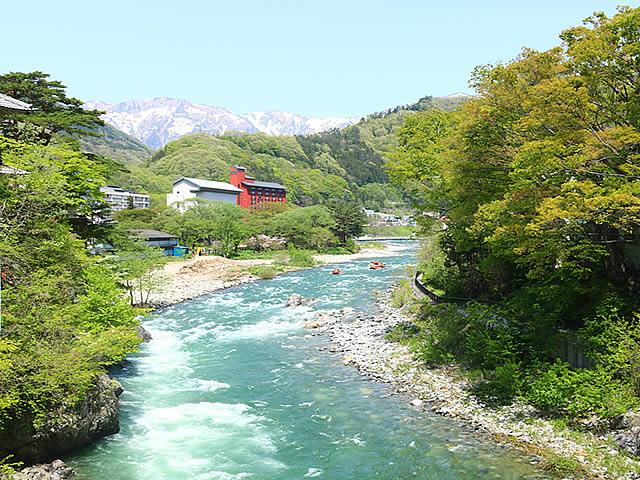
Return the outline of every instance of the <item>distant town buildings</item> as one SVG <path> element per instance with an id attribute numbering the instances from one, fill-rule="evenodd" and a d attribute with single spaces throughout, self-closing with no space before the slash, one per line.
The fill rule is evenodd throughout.
<path id="1" fill-rule="evenodd" d="M 238 205 L 243 208 L 251 208 L 264 203 L 286 203 L 286 188 L 282 185 L 277 183 L 256 181 L 253 177 L 247 176 L 245 168 L 240 166 L 231 167 L 230 183 L 206 180 L 196 178 L 182 177 L 174 182 L 172 192 L 167 195 L 167 205 L 174 207 L 183 212 L 194 204 L 196 199 L 212 201 L 219 201 Z"/>
<path id="2" fill-rule="evenodd" d="M 150 199 L 149 195 L 140 194 L 120 188 L 121 187 L 111 186 L 100 187 L 100 191 L 103 193 L 105 202 L 109 205 L 111 211 L 114 212 L 130 209 L 145 209 L 150 207 Z"/>
<path id="3" fill-rule="evenodd" d="M 374 226 L 416 226 L 416 221 L 411 215 L 396 215 L 373 211 L 373 210 L 364 208 L 363 211 L 367 218 L 368 224 Z"/>

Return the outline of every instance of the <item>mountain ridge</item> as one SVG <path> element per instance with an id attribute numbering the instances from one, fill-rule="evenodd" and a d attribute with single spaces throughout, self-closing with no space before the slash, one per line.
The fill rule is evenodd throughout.
<path id="1" fill-rule="evenodd" d="M 136 99 L 114 104 L 98 101 L 89 101 L 84 104 L 85 108 L 102 110 L 107 113 L 102 117 L 106 122 L 154 149 L 160 148 L 169 142 L 191 133 L 207 133 L 216 135 L 231 131 L 251 133 L 263 132 L 272 135 L 300 135 L 318 133 L 336 128 L 342 128 L 357 122 L 360 118 L 327 117 L 307 117 L 290 112 L 278 111 L 249 112 L 243 115 L 237 114 L 223 107 L 192 103 L 188 100 L 165 97 L 157 97 L 150 99 Z"/>

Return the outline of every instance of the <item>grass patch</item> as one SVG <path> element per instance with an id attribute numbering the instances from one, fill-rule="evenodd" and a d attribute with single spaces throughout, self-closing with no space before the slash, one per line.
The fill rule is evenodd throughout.
<path id="1" fill-rule="evenodd" d="M 271 279 L 275 277 L 286 270 L 277 265 L 260 265 L 258 266 L 249 267 L 247 270 L 250 274 L 256 276 L 261 279 Z"/>
<path id="2" fill-rule="evenodd" d="M 275 258 L 283 251 L 275 250 L 266 250 L 262 251 L 248 250 L 240 250 L 232 259 L 243 260 L 266 259 L 270 260 Z"/>

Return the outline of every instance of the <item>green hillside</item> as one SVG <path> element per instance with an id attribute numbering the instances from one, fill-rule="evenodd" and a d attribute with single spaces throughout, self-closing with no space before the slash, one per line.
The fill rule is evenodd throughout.
<path id="1" fill-rule="evenodd" d="M 385 168 L 385 157 L 397 147 L 395 133 L 404 123 L 406 118 L 417 112 L 437 108 L 449 110 L 456 108 L 464 100 L 424 97 L 414 104 L 402 106 L 370 115 L 351 127 L 305 136 L 273 136 L 262 133 L 246 133 L 234 132 L 221 135 L 191 134 L 169 143 L 149 156 L 148 149 L 112 127 L 105 129 L 105 137 L 91 137 L 85 140 L 85 145 L 91 145 L 94 152 L 118 160 L 127 165 L 125 171 L 115 172 L 109 180 L 124 187 L 158 195 L 156 200 L 161 201 L 161 195 L 169 191 L 174 180 L 182 176 L 195 177 L 221 181 L 228 181 L 230 166 L 236 164 L 244 165 L 250 174 L 262 180 L 283 183 L 287 188 L 290 202 L 303 206 L 324 203 L 330 198 L 341 197 L 358 199 L 365 207 L 377 210 L 392 209 L 402 201 L 402 192 L 394 185 L 390 184 Z"/>
<path id="2" fill-rule="evenodd" d="M 153 152 L 150 148 L 137 139 L 114 127 L 108 124 L 102 126 L 96 127 L 95 132 L 99 136 L 84 136 L 79 138 L 82 148 L 84 151 L 112 159 L 125 164 L 139 164 L 150 158 Z"/>

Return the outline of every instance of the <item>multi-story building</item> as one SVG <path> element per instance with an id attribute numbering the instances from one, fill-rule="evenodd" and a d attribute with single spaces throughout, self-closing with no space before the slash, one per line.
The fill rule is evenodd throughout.
<path id="1" fill-rule="evenodd" d="M 167 205 L 172 206 L 183 212 L 199 199 L 211 201 L 218 201 L 235 204 L 238 204 L 238 197 L 241 192 L 240 189 L 228 183 L 194 178 L 182 177 L 174 182 L 172 193 L 167 194 Z"/>
<path id="2" fill-rule="evenodd" d="M 111 186 L 101 187 L 100 190 L 103 193 L 105 202 L 108 204 L 112 212 L 121 211 L 127 209 L 145 209 L 150 207 L 150 199 L 149 195 L 145 195 L 126 190 L 119 187 L 109 185 Z"/>
<path id="3" fill-rule="evenodd" d="M 277 183 L 257 181 L 252 177 L 246 175 L 246 169 L 241 166 L 231 166 L 230 183 L 242 191 L 238 196 L 237 204 L 243 208 L 251 208 L 263 203 L 286 203 L 286 188 L 282 185 Z"/>

